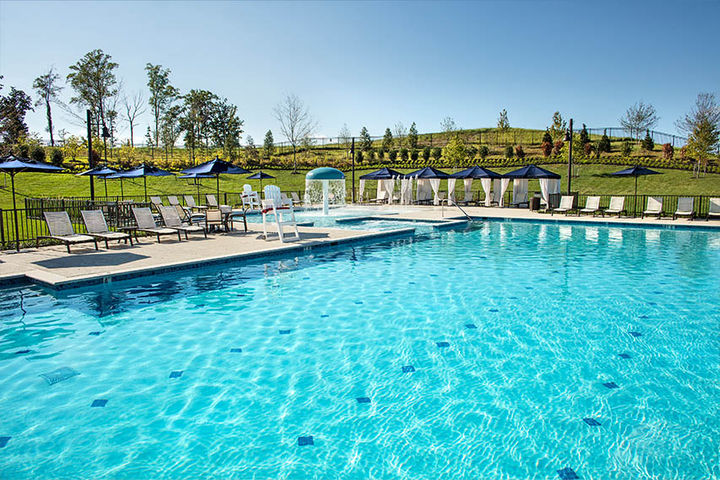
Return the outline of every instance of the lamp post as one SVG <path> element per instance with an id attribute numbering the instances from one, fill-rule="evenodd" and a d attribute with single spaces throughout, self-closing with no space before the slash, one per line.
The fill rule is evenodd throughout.
<path id="1" fill-rule="evenodd" d="M 352 171 L 352 200 L 351 198 L 353 205 L 355 202 L 355 139 L 356 138 L 352 137 L 351 151 Z"/>
<path id="2" fill-rule="evenodd" d="M 569 122 L 569 128 L 566 132 L 565 141 L 569 141 L 568 171 L 567 194 L 570 195 L 571 193 L 572 163 L 572 149 L 573 141 L 572 143 L 573 135 L 573 119 L 571 118 Z"/>
<path id="3" fill-rule="evenodd" d="M 92 137 L 91 118 L 91 114 L 90 109 L 86 110 L 87 126 L 87 133 L 88 155 L 88 164 L 90 169 L 93 169 L 95 167 L 92 153 Z M 91 201 L 94 201 L 95 196 L 94 191 L 94 179 L 92 175 L 90 175 L 90 193 Z"/>

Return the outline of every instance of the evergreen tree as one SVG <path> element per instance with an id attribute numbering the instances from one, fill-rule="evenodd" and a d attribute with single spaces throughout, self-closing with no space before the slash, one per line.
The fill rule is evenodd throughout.
<path id="1" fill-rule="evenodd" d="M 407 137 L 407 140 L 409 145 L 411 149 L 417 149 L 418 143 L 418 133 L 415 122 L 414 121 L 410 127 Z"/>
<path id="2" fill-rule="evenodd" d="M 28 128 L 25 122 L 25 117 L 28 111 L 33 111 L 32 100 L 25 92 L 11 87 L 9 94 L 5 96 L 0 96 L 0 141 L 8 148 L 3 148 L 3 151 L 8 152 L 10 147 L 16 144 L 20 138 L 28 135 Z"/>
<path id="3" fill-rule="evenodd" d="M 542 143 L 548 143 L 552 144 L 553 142 L 553 138 L 548 128 L 546 130 L 542 138 Z"/>
<path id="4" fill-rule="evenodd" d="M 423 150 L 422 156 L 424 161 L 429 161 L 431 154 L 431 148 L 426 146 Z"/>
<path id="5" fill-rule="evenodd" d="M 610 140 L 607 134 L 606 130 L 605 130 L 598 144 L 598 153 L 609 153 L 611 150 L 611 145 Z"/>
<path id="6" fill-rule="evenodd" d="M 497 124 L 497 128 L 501 131 L 506 132 L 510 127 L 508 116 L 506 109 L 504 109 L 500 112 Z"/>
<path id="7" fill-rule="evenodd" d="M 581 131 L 579 135 L 579 142 L 584 152 L 584 148 L 586 144 L 590 143 L 589 133 L 585 124 L 584 123 Z"/>
<path id="8" fill-rule="evenodd" d="M 275 152 L 274 140 L 273 135 L 271 130 L 268 130 L 265 135 L 263 147 L 263 152 L 264 158 L 269 160 Z"/>
<path id="9" fill-rule="evenodd" d="M 154 158 L 154 145 L 152 132 L 150 126 L 148 126 L 147 129 L 145 138 L 146 142 L 146 146 L 150 148 L 151 159 L 152 158 Z"/>
<path id="10" fill-rule="evenodd" d="M 363 126 L 360 132 L 360 142 L 361 150 L 366 152 L 371 150 L 373 143 L 368 131 L 366 127 Z"/>
<path id="11" fill-rule="evenodd" d="M 646 135 L 642 142 L 642 147 L 645 151 L 649 152 L 653 151 L 654 147 L 654 141 L 650 135 L 649 130 L 646 130 Z"/>
<path id="12" fill-rule="evenodd" d="M 389 151 L 392 149 L 393 145 L 393 136 L 391 131 L 390 128 L 386 128 L 382 143 L 382 147 L 383 151 Z"/>

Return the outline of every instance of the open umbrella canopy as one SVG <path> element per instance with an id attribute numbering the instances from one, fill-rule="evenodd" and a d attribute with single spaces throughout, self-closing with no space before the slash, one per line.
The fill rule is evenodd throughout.
<path id="1" fill-rule="evenodd" d="M 183 170 L 182 173 L 187 174 L 197 173 L 198 174 L 214 174 L 214 175 L 226 173 L 231 174 L 239 174 L 250 173 L 249 171 L 220 159 L 217 156 L 215 159 L 208 161 L 196 166 Z"/>
<path id="2" fill-rule="evenodd" d="M 404 174 L 389 168 L 385 167 L 375 171 L 361 176 L 358 178 L 365 180 L 385 180 L 404 176 Z"/>
<path id="3" fill-rule="evenodd" d="M 507 173 L 502 176 L 506 178 L 523 179 L 537 179 L 542 178 L 561 179 L 560 175 L 531 164 L 524 167 Z"/>
<path id="4" fill-rule="evenodd" d="M 488 178 L 497 179 L 502 178 L 502 175 L 482 167 L 477 166 L 473 166 L 464 170 L 449 175 L 450 178 Z"/>
<path id="5" fill-rule="evenodd" d="M 178 178 L 183 179 L 195 179 L 210 178 L 214 178 L 214 175 L 210 174 L 202 174 L 190 173 L 192 174 L 181 175 L 183 176 L 178 176 Z"/>
<path id="6" fill-rule="evenodd" d="M 0 171 L 14 175 L 15 173 L 26 172 L 45 172 L 49 173 L 62 171 L 64 169 L 46 163 L 33 160 L 12 155 L 0 159 Z"/>
<path id="7" fill-rule="evenodd" d="M 247 177 L 247 179 L 274 179 L 275 177 L 261 171 Z"/>
<path id="8" fill-rule="evenodd" d="M 633 167 L 619 171 L 611 173 L 610 175 L 617 176 L 630 176 L 635 177 L 649 175 L 657 174 L 661 174 L 661 172 L 654 171 L 644 167 L 637 166 L 633 166 Z"/>
<path id="9" fill-rule="evenodd" d="M 144 164 L 136 168 L 124 171 L 121 171 L 111 175 L 109 175 L 106 177 L 110 179 L 123 178 L 137 178 L 151 176 L 169 176 L 174 175 L 173 173 L 165 170 L 160 169 L 156 167 Z"/>
<path id="10" fill-rule="evenodd" d="M 410 173 L 405 175 L 405 177 L 415 177 L 421 179 L 429 179 L 438 178 L 442 179 L 449 178 L 449 175 L 432 167 L 425 167 L 421 169 Z"/>
<path id="11" fill-rule="evenodd" d="M 76 176 L 96 176 L 103 177 L 117 173 L 119 172 L 115 170 L 106 166 L 99 166 L 94 168 L 93 168 L 80 173 L 76 174 Z"/>

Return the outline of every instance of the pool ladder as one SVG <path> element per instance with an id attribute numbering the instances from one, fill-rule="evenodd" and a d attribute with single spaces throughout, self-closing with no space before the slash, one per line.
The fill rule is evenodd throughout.
<path id="1" fill-rule="evenodd" d="M 444 205 L 447 204 L 448 206 L 452 205 L 456 207 L 467 219 L 469 223 L 473 223 L 473 220 L 471 216 L 455 202 L 449 199 L 444 199 L 440 201 L 441 207 L 441 215 L 444 219 Z"/>

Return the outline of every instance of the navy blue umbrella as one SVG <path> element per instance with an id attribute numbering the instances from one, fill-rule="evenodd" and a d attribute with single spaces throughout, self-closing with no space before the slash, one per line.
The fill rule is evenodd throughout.
<path id="1" fill-rule="evenodd" d="M 117 171 L 113 169 L 106 166 L 100 166 L 93 168 L 77 174 L 77 176 L 96 176 L 100 177 L 104 179 L 105 191 L 105 196 L 108 197 L 107 184 L 107 176 L 117 173 Z"/>
<path id="2" fill-rule="evenodd" d="M 542 178 L 561 179 L 560 175 L 531 164 L 503 175 L 504 178 L 523 179 L 537 179 Z"/>
<path id="3" fill-rule="evenodd" d="M 262 190 L 262 180 L 265 179 L 274 179 L 275 177 L 265 173 L 261 171 L 258 172 L 246 178 L 249 179 L 259 179 L 260 181 L 260 190 Z"/>
<path id="4" fill-rule="evenodd" d="M 442 179 L 449 178 L 449 175 L 443 172 L 432 167 L 425 167 L 421 169 L 410 173 L 405 175 L 405 177 L 415 177 L 421 179 L 431 179 L 438 178 Z"/>
<path id="5" fill-rule="evenodd" d="M 485 168 L 477 166 L 473 166 L 464 170 L 449 175 L 450 178 L 459 178 L 463 179 L 468 178 L 488 178 L 497 179 L 502 178 L 502 175 Z"/>
<path id="6" fill-rule="evenodd" d="M 609 174 L 613 176 L 630 177 L 635 177 L 634 207 L 634 217 L 637 213 L 637 182 L 639 176 L 644 176 L 648 175 L 661 174 L 661 172 L 654 171 L 640 166 L 635 166 L 619 171 Z"/>
<path id="7" fill-rule="evenodd" d="M 368 180 L 383 180 L 390 179 L 398 177 L 402 177 L 405 175 L 391 168 L 384 167 L 376 171 L 363 175 L 358 178 Z"/>
<path id="8" fill-rule="evenodd" d="M 203 178 L 213 178 L 213 174 L 202 174 L 193 173 L 180 176 L 177 178 L 186 179 L 193 179 L 195 184 L 197 188 L 197 196 L 200 197 L 200 188 L 201 184 L 200 180 Z"/>
<path id="9" fill-rule="evenodd" d="M 193 167 L 183 170 L 182 173 L 187 174 L 211 174 L 216 177 L 217 193 L 217 197 L 219 198 L 220 189 L 219 188 L 219 175 L 224 173 L 227 174 L 246 174 L 251 172 L 241 167 L 236 166 L 230 163 L 215 157 L 214 159 Z"/>
<path id="10" fill-rule="evenodd" d="M 15 237 L 17 250 L 19 251 L 19 225 L 17 213 L 15 187 L 14 177 L 17 173 L 26 172 L 51 173 L 59 172 L 63 170 L 61 167 L 57 167 L 49 164 L 12 155 L 4 157 L 0 163 L 0 171 L 9 174 L 11 178 L 11 185 L 13 202 L 13 206 L 15 230 Z"/>
<path id="11" fill-rule="evenodd" d="M 159 176 L 170 176 L 174 175 L 172 172 L 166 171 L 150 165 L 143 164 L 140 166 L 130 170 L 119 172 L 108 176 L 105 178 L 113 179 L 134 178 L 138 178 L 142 177 L 144 184 L 145 200 L 147 203 L 147 185 L 146 178 L 149 176 L 161 177 Z"/>

